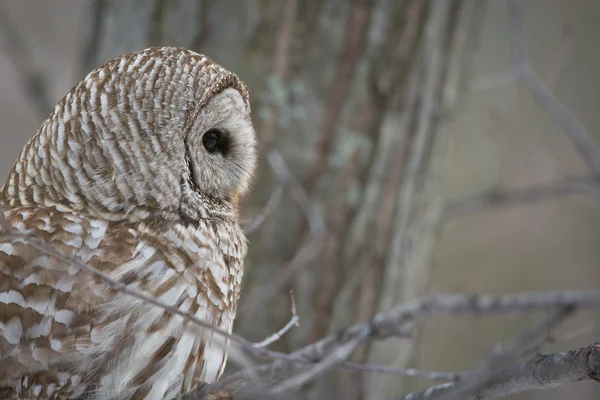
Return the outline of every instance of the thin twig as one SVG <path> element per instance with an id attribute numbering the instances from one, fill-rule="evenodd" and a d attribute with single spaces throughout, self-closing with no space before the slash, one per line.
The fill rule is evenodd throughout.
<path id="1" fill-rule="evenodd" d="M 583 157 L 590 168 L 594 173 L 597 179 L 600 180 L 600 156 L 597 150 L 596 145 L 582 124 L 569 108 L 564 105 L 546 86 L 537 74 L 529 61 L 525 47 L 522 19 L 522 11 L 518 0 L 509 0 L 508 6 L 510 25 L 510 43 L 514 72 L 522 82 L 526 85 L 533 95 L 540 103 L 556 120 L 564 129 L 578 151 Z"/>
<path id="2" fill-rule="evenodd" d="M 538 184 L 521 188 L 503 190 L 495 188 L 458 198 L 447 202 L 443 210 L 442 219 L 445 220 L 487 210 L 495 207 L 518 206 L 527 205 L 539 202 L 576 194 L 591 194 L 595 193 L 600 196 L 600 191 L 595 177 L 590 175 L 583 176 L 567 177 L 556 181 L 544 184 Z"/>
<path id="3" fill-rule="evenodd" d="M 340 368 L 364 372 L 369 372 L 401 376 L 427 379 L 437 381 L 450 381 L 452 382 L 457 380 L 459 376 L 457 373 L 453 373 L 433 371 L 429 371 L 411 368 L 400 369 L 382 365 L 352 362 L 347 362 L 340 364 Z"/>
<path id="4" fill-rule="evenodd" d="M 296 306 L 295 299 L 293 291 L 290 291 L 291 302 L 292 306 L 292 316 L 285 326 L 261 342 L 253 344 L 257 347 L 261 348 L 266 347 L 279 340 L 293 327 L 299 326 L 299 321 L 300 319 L 296 311 Z"/>

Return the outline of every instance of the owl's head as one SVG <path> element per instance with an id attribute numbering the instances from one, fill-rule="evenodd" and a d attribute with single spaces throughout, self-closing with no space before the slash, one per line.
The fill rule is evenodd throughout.
<path id="1" fill-rule="evenodd" d="M 2 200 L 9 205 L 59 206 L 100 213 L 107 218 L 121 219 L 125 216 L 141 218 L 159 215 L 190 220 L 222 214 L 234 214 L 238 200 L 248 190 L 256 163 L 256 136 L 251 122 L 248 90 L 238 77 L 204 56 L 185 49 L 169 47 L 157 47 L 123 55 L 94 70 L 61 100 L 19 157 L 2 191 Z"/>

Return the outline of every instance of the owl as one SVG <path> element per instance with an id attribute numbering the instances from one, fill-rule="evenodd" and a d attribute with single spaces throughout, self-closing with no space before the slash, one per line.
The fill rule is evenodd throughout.
<path id="1" fill-rule="evenodd" d="M 240 291 L 243 261 L 247 250 L 246 239 L 239 225 L 238 203 L 249 188 L 256 164 L 256 135 L 251 121 L 248 89 L 237 76 L 202 55 L 181 48 L 154 47 L 120 56 L 91 72 L 61 100 L 20 154 L 0 193 L 0 201 L 11 229 L 28 233 L 64 254 L 97 268 L 114 280 L 231 333 Z M 31 247 L 24 238 L 0 239 L 0 398 L 169 399 L 194 388 L 199 382 L 215 382 L 223 372 L 227 358 L 227 342 L 217 334 L 141 300 L 111 289 L 104 281 L 70 263 L 52 257 Z"/>

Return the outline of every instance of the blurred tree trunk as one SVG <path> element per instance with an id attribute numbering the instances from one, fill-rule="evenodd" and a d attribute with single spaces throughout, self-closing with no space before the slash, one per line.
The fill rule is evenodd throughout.
<path id="1" fill-rule="evenodd" d="M 458 1 L 394 0 L 219 0 L 95 0 L 90 15 L 90 33 L 81 62 L 82 73 L 120 54 L 153 45 L 177 45 L 201 52 L 238 74 L 251 89 L 253 112 L 263 155 L 269 149 L 279 149 L 314 205 L 323 214 L 326 230 L 309 260 L 294 257 L 310 230 L 299 208 L 288 195 L 262 226 L 250 236 L 250 255 L 246 265 L 245 285 L 236 331 L 252 340 L 259 340 L 278 329 L 290 316 L 288 289 L 294 289 L 302 324 L 274 346 L 289 351 L 347 325 L 367 319 L 378 311 L 420 294 L 427 276 L 427 258 L 423 253 L 421 221 L 433 207 L 422 200 L 429 167 L 444 76 L 447 48 Z M 306 390 L 309 398 L 382 399 L 400 393 L 398 378 L 388 379 L 347 372 L 335 372 Z M 407 365 L 411 352 L 407 341 L 393 341 L 358 351 L 353 360 Z M 243 211 L 247 218 L 260 211 L 277 183 L 265 162 Z M 260 297 L 267 287 L 275 294 L 252 313 L 244 305 Z M 282 286 L 273 288 L 274 277 L 289 277 Z"/>

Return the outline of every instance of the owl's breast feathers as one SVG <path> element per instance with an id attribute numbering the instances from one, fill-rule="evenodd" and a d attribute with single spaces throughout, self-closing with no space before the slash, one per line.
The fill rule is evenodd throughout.
<path id="1" fill-rule="evenodd" d="M 97 276 L 37 251 L 21 239 L 0 240 L 0 397 L 39 398 L 86 396 L 99 399 L 136 397 L 149 399 L 168 398 L 189 390 L 199 382 L 213 382 L 223 373 L 227 355 L 225 341 L 217 335 L 137 299 L 115 291 Z M 242 274 L 242 261 L 247 249 L 244 236 L 235 221 L 199 222 L 199 227 L 173 224 L 160 232 L 142 223 L 135 224 L 91 219 L 74 212 L 61 212 L 56 209 L 35 209 L 23 207 L 7 210 L 9 224 L 18 231 L 33 230 L 35 236 L 66 256 L 74 257 L 108 274 L 114 279 L 230 332 L 235 314 Z"/>

